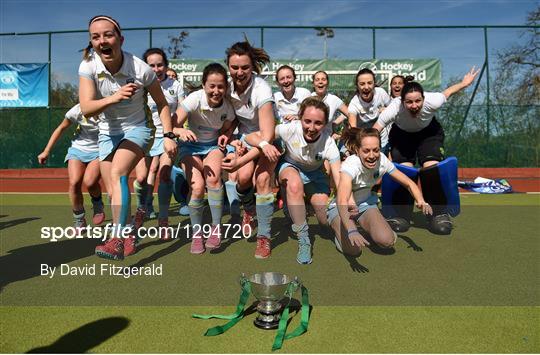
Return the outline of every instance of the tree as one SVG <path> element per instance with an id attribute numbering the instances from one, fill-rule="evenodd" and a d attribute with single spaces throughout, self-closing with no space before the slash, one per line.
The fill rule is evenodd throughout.
<path id="1" fill-rule="evenodd" d="M 170 42 L 167 51 L 170 59 L 179 59 L 186 49 L 190 47 L 186 43 L 185 45 L 186 40 L 189 35 L 189 31 L 181 31 L 178 36 L 169 35 L 168 37 Z"/>

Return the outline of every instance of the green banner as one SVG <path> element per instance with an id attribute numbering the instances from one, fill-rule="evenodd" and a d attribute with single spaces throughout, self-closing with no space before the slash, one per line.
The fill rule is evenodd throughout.
<path id="1" fill-rule="evenodd" d="M 377 75 L 377 84 L 388 90 L 391 78 L 395 75 L 413 75 L 415 80 L 422 84 L 427 91 L 440 90 L 441 82 L 441 62 L 437 59 L 382 59 L 334 60 L 286 60 L 279 59 L 273 61 L 263 69 L 263 75 L 267 76 L 268 82 L 275 87 L 273 74 L 281 65 L 289 65 L 295 69 L 297 76 L 297 86 L 305 87 L 311 89 L 312 73 L 319 70 L 327 71 L 330 76 L 330 92 L 354 90 L 354 76 L 362 67 L 372 69 Z M 203 69 L 208 63 L 217 62 L 224 64 L 222 60 L 172 59 L 169 65 L 178 72 L 181 81 L 187 81 L 198 84 L 201 79 Z"/>

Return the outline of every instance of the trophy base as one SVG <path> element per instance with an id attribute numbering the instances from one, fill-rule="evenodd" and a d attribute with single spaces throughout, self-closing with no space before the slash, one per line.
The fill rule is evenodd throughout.
<path id="1" fill-rule="evenodd" d="M 257 328 L 265 330 L 270 330 L 277 329 L 279 325 L 279 319 L 276 319 L 272 321 L 259 320 L 261 319 L 257 318 L 256 318 L 253 323 Z"/>

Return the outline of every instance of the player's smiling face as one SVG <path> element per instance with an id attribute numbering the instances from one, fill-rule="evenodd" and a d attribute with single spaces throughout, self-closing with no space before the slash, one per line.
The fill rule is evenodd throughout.
<path id="1" fill-rule="evenodd" d="M 166 71 L 166 66 L 162 56 L 161 55 L 156 53 L 157 54 L 152 54 L 147 57 L 147 64 L 149 65 L 156 75 L 159 81 L 163 81 L 167 78 Z"/>
<path id="2" fill-rule="evenodd" d="M 301 119 L 302 128 L 304 137 L 307 142 L 313 142 L 319 138 L 322 130 L 326 126 L 325 114 L 322 110 L 312 106 L 308 106 L 305 110 Z"/>
<path id="3" fill-rule="evenodd" d="M 295 87 L 294 83 L 295 83 L 294 73 L 289 69 L 285 68 L 280 70 L 277 74 L 277 81 L 281 89 L 282 93 L 286 96 L 290 97 L 290 96 L 294 95 Z"/>
<path id="4" fill-rule="evenodd" d="M 392 97 L 398 97 L 401 95 L 401 91 L 404 85 L 404 81 L 403 80 L 401 77 L 397 77 L 391 80 L 391 91 Z"/>
<path id="5" fill-rule="evenodd" d="M 226 78 L 222 75 L 218 73 L 212 73 L 208 75 L 208 76 L 203 86 L 207 98 L 208 104 L 212 107 L 219 107 L 223 102 L 223 98 L 227 89 L 227 85 Z"/>
<path id="6" fill-rule="evenodd" d="M 315 93 L 319 96 L 323 97 L 327 94 L 328 81 L 327 77 L 325 73 L 320 72 L 316 74 L 313 80 L 313 85 Z"/>
<path id="7" fill-rule="evenodd" d="M 249 56 L 247 55 L 238 55 L 234 54 L 228 58 L 228 63 L 229 71 L 235 87 L 235 91 L 242 93 L 249 85 L 252 77 L 253 65 Z"/>
<path id="8" fill-rule="evenodd" d="M 113 23 L 106 20 L 97 20 L 91 24 L 89 29 L 90 35 L 90 40 L 93 48 L 100 57 L 104 64 L 109 64 L 122 57 L 121 50 L 121 46 L 123 42 L 123 37 L 119 35 Z"/>
<path id="9" fill-rule="evenodd" d="M 371 169 L 375 168 L 380 157 L 380 141 L 377 137 L 367 136 L 362 139 L 361 146 L 358 150 L 357 153 L 362 163 L 366 168 Z"/>
<path id="10" fill-rule="evenodd" d="M 374 79 L 372 75 L 368 73 L 364 74 L 358 75 L 357 84 L 357 89 L 362 100 L 366 102 L 370 102 L 373 98 L 374 94 L 375 83 Z"/>
<path id="11" fill-rule="evenodd" d="M 413 92 L 408 92 L 405 96 L 403 103 L 404 107 L 409 111 L 412 116 L 416 116 L 421 110 L 423 106 L 424 98 L 421 92 L 415 91 L 411 91 Z"/>

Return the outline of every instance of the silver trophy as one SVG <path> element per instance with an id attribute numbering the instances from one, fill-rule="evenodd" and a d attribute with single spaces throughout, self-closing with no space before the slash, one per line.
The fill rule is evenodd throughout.
<path id="1" fill-rule="evenodd" d="M 248 277 L 243 274 L 241 279 L 245 282 L 248 281 L 251 286 L 251 291 L 254 297 L 259 301 L 256 308 L 259 314 L 254 321 L 254 325 L 262 329 L 274 329 L 278 328 L 279 322 L 283 307 L 282 301 L 287 297 L 291 297 L 294 292 L 300 287 L 300 281 L 295 277 L 293 281 L 288 275 L 275 272 L 256 273 Z"/>

